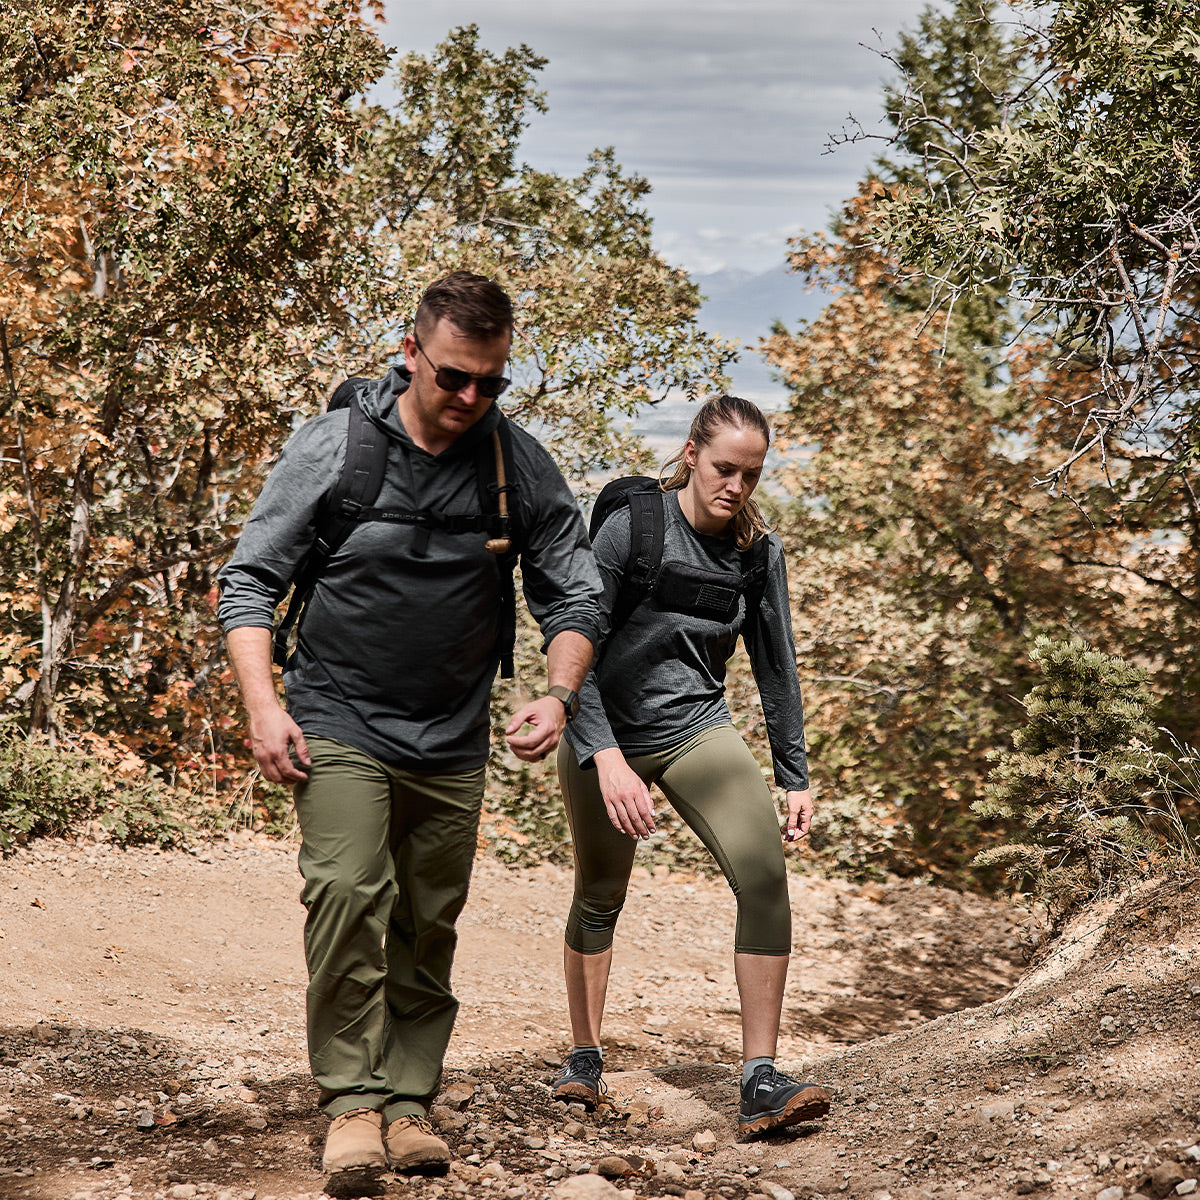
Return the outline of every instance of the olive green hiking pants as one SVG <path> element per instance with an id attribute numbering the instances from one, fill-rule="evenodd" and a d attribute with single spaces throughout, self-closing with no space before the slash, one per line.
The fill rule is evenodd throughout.
<path id="1" fill-rule="evenodd" d="M 307 917 L 304 936 L 310 983 L 307 992 L 307 1030 L 311 1069 L 320 1089 L 320 1107 L 331 1118 L 360 1107 L 382 1111 L 386 1120 L 424 1113 L 439 1087 L 443 1060 L 459 1005 L 449 986 L 458 918 L 465 904 L 475 850 L 485 770 L 427 774 L 393 768 L 356 749 L 331 739 L 312 737 L 307 740 L 313 764 L 307 781 L 295 786 L 295 801 L 303 838 L 299 859 Z"/>

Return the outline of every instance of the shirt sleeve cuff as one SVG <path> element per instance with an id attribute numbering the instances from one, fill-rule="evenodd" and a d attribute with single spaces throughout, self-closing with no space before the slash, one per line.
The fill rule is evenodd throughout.
<path id="1" fill-rule="evenodd" d="M 570 618 L 548 624 L 542 628 L 543 640 L 541 649 L 544 654 L 549 645 L 558 634 L 568 631 L 578 633 L 589 641 L 594 647 L 598 645 L 600 633 L 598 622 L 590 620 Z"/>

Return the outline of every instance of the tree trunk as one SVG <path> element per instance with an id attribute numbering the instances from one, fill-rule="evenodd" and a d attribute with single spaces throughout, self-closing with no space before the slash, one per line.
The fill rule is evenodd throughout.
<path id="1" fill-rule="evenodd" d="M 39 681 L 32 697 L 29 723 L 31 732 L 48 732 L 52 738 L 58 729 L 55 704 L 62 667 L 71 649 L 80 588 L 90 557 L 91 514 L 94 496 L 94 470 L 84 452 L 78 461 L 73 482 L 73 507 L 66 563 L 57 601 L 48 619 L 44 619 Z"/>

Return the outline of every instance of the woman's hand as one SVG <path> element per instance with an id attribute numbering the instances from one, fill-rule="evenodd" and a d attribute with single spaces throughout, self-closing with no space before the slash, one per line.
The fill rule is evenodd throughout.
<path id="1" fill-rule="evenodd" d="M 629 766 L 619 748 L 613 747 L 597 752 L 594 757 L 603 799 L 611 822 L 617 829 L 635 838 L 646 837 L 655 832 L 652 801 L 647 786 Z"/>
<path id="2" fill-rule="evenodd" d="M 798 841 L 808 835 L 813 813 L 813 804 L 810 788 L 801 791 L 789 790 L 787 794 L 788 815 L 786 823 L 781 827 L 782 840 L 786 843 Z"/>

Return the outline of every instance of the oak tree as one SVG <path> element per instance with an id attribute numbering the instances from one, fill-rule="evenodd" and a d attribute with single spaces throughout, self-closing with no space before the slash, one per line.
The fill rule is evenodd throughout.
<path id="1" fill-rule="evenodd" d="M 516 155 L 523 128 L 544 104 L 534 82 L 543 61 L 526 46 L 494 53 L 482 47 L 473 26 L 453 31 L 432 56 L 397 58 L 397 101 L 390 107 L 362 99 L 389 64 L 368 12 L 352 0 L 259 0 L 249 5 L 193 0 L 156 9 L 40 0 L 0 12 L 0 37 L 13 63 L 0 102 L 0 351 L 4 373 L 0 427 L 6 470 L 0 490 L 0 564 L 7 608 L 0 685 L 9 718 L 62 737 L 90 727 L 128 744 L 170 773 L 221 788 L 239 751 L 240 714 L 212 615 L 214 576 L 286 436 L 346 374 L 381 374 L 396 351 L 418 295 L 435 276 L 460 266 L 495 275 L 519 300 L 510 413 L 539 423 L 577 473 L 632 453 L 625 417 L 639 405 L 717 373 L 724 352 L 696 328 L 697 289 L 651 251 L 643 180 L 624 174 L 611 151 L 598 150 L 573 178 L 532 171 Z"/>

